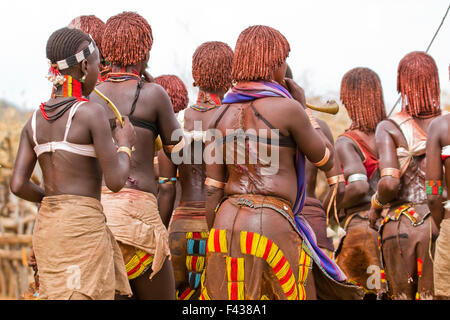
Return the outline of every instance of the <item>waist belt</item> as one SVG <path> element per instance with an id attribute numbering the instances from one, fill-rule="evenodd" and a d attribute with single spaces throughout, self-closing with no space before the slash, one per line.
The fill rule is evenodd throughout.
<path id="1" fill-rule="evenodd" d="M 235 195 L 227 197 L 232 200 L 238 206 L 244 206 L 255 209 L 264 208 L 268 208 L 273 210 L 281 214 L 292 226 L 297 233 L 301 236 L 301 235 L 297 228 L 294 218 L 294 214 L 288 201 L 283 199 L 271 196 L 259 195 L 247 194 L 242 195 Z"/>

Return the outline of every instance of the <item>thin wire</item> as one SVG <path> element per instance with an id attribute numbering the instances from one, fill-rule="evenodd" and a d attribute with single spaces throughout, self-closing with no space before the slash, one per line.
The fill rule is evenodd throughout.
<path id="1" fill-rule="evenodd" d="M 430 42 L 425 52 L 428 53 L 429 50 L 434 41 L 442 26 L 445 20 L 450 9 L 450 3 L 443 18 L 431 41 Z M 397 105 L 400 101 L 401 99 L 401 94 L 400 94 L 396 102 L 390 111 L 388 115 L 388 117 L 390 116 Z"/>

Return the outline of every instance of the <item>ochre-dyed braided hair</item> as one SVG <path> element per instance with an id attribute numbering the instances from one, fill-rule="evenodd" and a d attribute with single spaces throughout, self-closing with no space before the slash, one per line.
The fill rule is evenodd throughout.
<path id="1" fill-rule="evenodd" d="M 86 15 L 80 16 L 72 20 L 68 26 L 70 28 L 74 28 L 79 29 L 84 32 L 91 35 L 96 44 L 98 48 L 101 48 L 101 44 L 103 33 L 105 29 L 105 23 L 100 19 L 94 15 Z"/>
<path id="2" fill-rule="evenodd" d="M 402 110 L 404 110 L 409 114 L 416 117 L 431 117 L 441 114 L 440 105 L 440 89 L 438 71 L 436 64 L 433 58 L 424 52 L 415 51 L 408 54 L 401 60 L 398 67 L 397 82 L 397 90 L 401 93 L 402 99 Z"/>
<path id="3" fill-rule="evenodd" d="M 290 46 L 286 38 L 278 31 L 268 26 L 256 25 L 248 28 L 241 32 L 236 44 L 235 48 L 232 72 L 233 80 L 238 81 L 265 80 L 267 81 L 272 80 L 273 71 L 277 68 L 281 66 L 288 56 L 290 51 Z"/>
<path id="4" fill-rule="evenodd" d="M 345 106 L 352 121 L 349 131 L 357 129 L 366 132 L 374 132 L 378 123 L 385 119 L 386 115 L 382 88 L 380 80 L 377 74 L 370 69 L 359 67 L 348 71 L 343 77 L 341 82 L 340 99 Z"/>
<path id="5" fill-rule="evenodd" d="M 233 51 L 226 43 L 215 41 L 205 42 L 196 49 L 193 55 L 192 62 L 192 73 L 194 81 L 194 85 L 207 92 L 216 92 L 220 90 L 227 91 L 231 86 L 232 81 L 231 76 L 233 57 Z"/>
<path id="6" fill-rule="evenodd" d="M 155 78 L 154 81 L 165 89 L 169 96 L 171 100 L 175 114 L 182 110 L 186 108 L 189 102 L 187 89 L 185 85 L 181 79 L 175 75 L 162 75 Z"/>
<path id="7" fill-rule="evenodd" d="M 134 12 L 124 12 L 108 19 L 106 25 L 102 40 L 102 50 L 105 60 L 115 65 L 125 67 L 131 65 L 135 65 L 139 62 L 147 58 L 153 43 L 152 29 L 145 18 Z"/>

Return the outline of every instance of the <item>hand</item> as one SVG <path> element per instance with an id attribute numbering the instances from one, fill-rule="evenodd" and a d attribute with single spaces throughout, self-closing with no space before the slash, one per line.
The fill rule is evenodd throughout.
<path id="1" fill-rule="evenodd" d="M 145 81 L 151 83 L 155 82 L 154 81 L 154 78 L 152 77 L 150 73 L 145 70 L 144 71 L 142 74 L 142 77 L 143 75 Z"/>
<path id="2" fill-rule="evenodd" d="M 33 248 L 32 248 L 28 258 L 28 266 L 31 267 L 32 267 L 33 271 L 37 271 L 37 264 Z"/>
<path id="3" fill-rule="evenodd" d="M 287 89 L 296 101 L 300 102 L 305 108 L 306 106 L 306 100 L 305 96 L 304 89 L 299 86 L 294 80 L 287 78 L 284 79 L 287 87 Z"/>
<path id="4" fill-rule="evenodd" d="M 131 147 L 135 145 L 136 139 L 136 135 L 135 130 L 128 117 L 123 117 L 124 122 L 124 126 L 122 128 L 119 120 L 116 120 L 116 127 L 113 133 L 114 137 L 117 142 L 119 146 L 124 146 L 132 148 Z"/>
<path id="5" fill-rule="evenodd" d="M 431 230 L 433 237 L 434 238 L 436 239 L 439 235 L 440 229 L 436 224 L 435 220 L 431 217 L 430 222 L 432 225 L 432 232 Z"/>
<path id="6" fill-rule="evenodd" d="M 372 207 L 371 207 L 368 214 L 369 222 L 369 226 L 373 229 L 378 232 L 379 226 L 376 225 L 376 221 L 380 218 L 381 214 L 381 212 L 376 210 Z"/>

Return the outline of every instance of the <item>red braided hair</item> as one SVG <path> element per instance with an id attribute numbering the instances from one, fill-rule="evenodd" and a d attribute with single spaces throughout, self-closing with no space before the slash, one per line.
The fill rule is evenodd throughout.
<path id="1" fill-rule="evenodd" d="M 154 81 L 165 89 L 169 96 L 171 100 L 175 114 L 182 110 L 186 108 L 189 102 L 187 89 L 183 82 L 180 78 L 175 75 L 162 75 L 155 78 Z"/>
<path id="2" fill-rule="evenodd" d="M 102 49 L 105 60 L 115 65 L 125 67 L 131 65 L 135 65 L 139 62 L 148 58 L 149 52 L 152 46 L 153 42 L 152 30 L 145 18 L 134 12 L 124 12 L 108 19 L 102 40 Z"/>
<path id="3" fill-rule="evenodd" d="M 352 123 L 349 130 L 353 130 L 357 129 L 366 132 L 374 132 L 378 123 L 385 119 L 386 115 L 382 88 L 380 80 L 377 74 L 368 68 L 354 68 L 346 73 L 343 77 L 341 82 L 340 99 L 345 106 Z"/>
<path id="4" fill-rule="evenodd" d="M 398 67 L 397 82 L 397 90 L 401 93 L 402 99 L 402 109 L 412 116 L 421 117 L 431 117 L 441 114 L 440 105 L 440 89 L 438 71 L 435 61 L 431 56 L 424 52 L 415 51 L 408 54 L 401 60 Z"/>
<path id="5" fill-rule="evenodd" d="M 91 35 L 99 49 L 101 48 L 101 44 L 104 30 L 105 30 L 105 23 L 100 19 L 94 15 L 82 15 L 84 16 L 79 16 L 73 19 L 68 26 L 69 27 L 75 28 L 80 30 Z"/>
<path id="6" fill-rule="evenodd" d="M 232 74 L 233 80 L 238 81 L 263 80 L 270 81 L 274 70 L 283 64 L 288 56 L 290 51 L 290 46 L 286 38 L 278 31 L 268 26 L 256 25 L 248 28 L 241 32 L 236 44 L 233 63 Z"/>
<path id="7" fill-rule="evenodd" d="M 232 81 L 231 77 L 231 73 L 233 58 L 233 51 L 226 43 L 215 41 L 205 42 L 196 49 L 193 55 L 192 62 L 192 73 L 194 81 L 194 85 L 207 92 L 227 91 L 231 86 Z"/>

